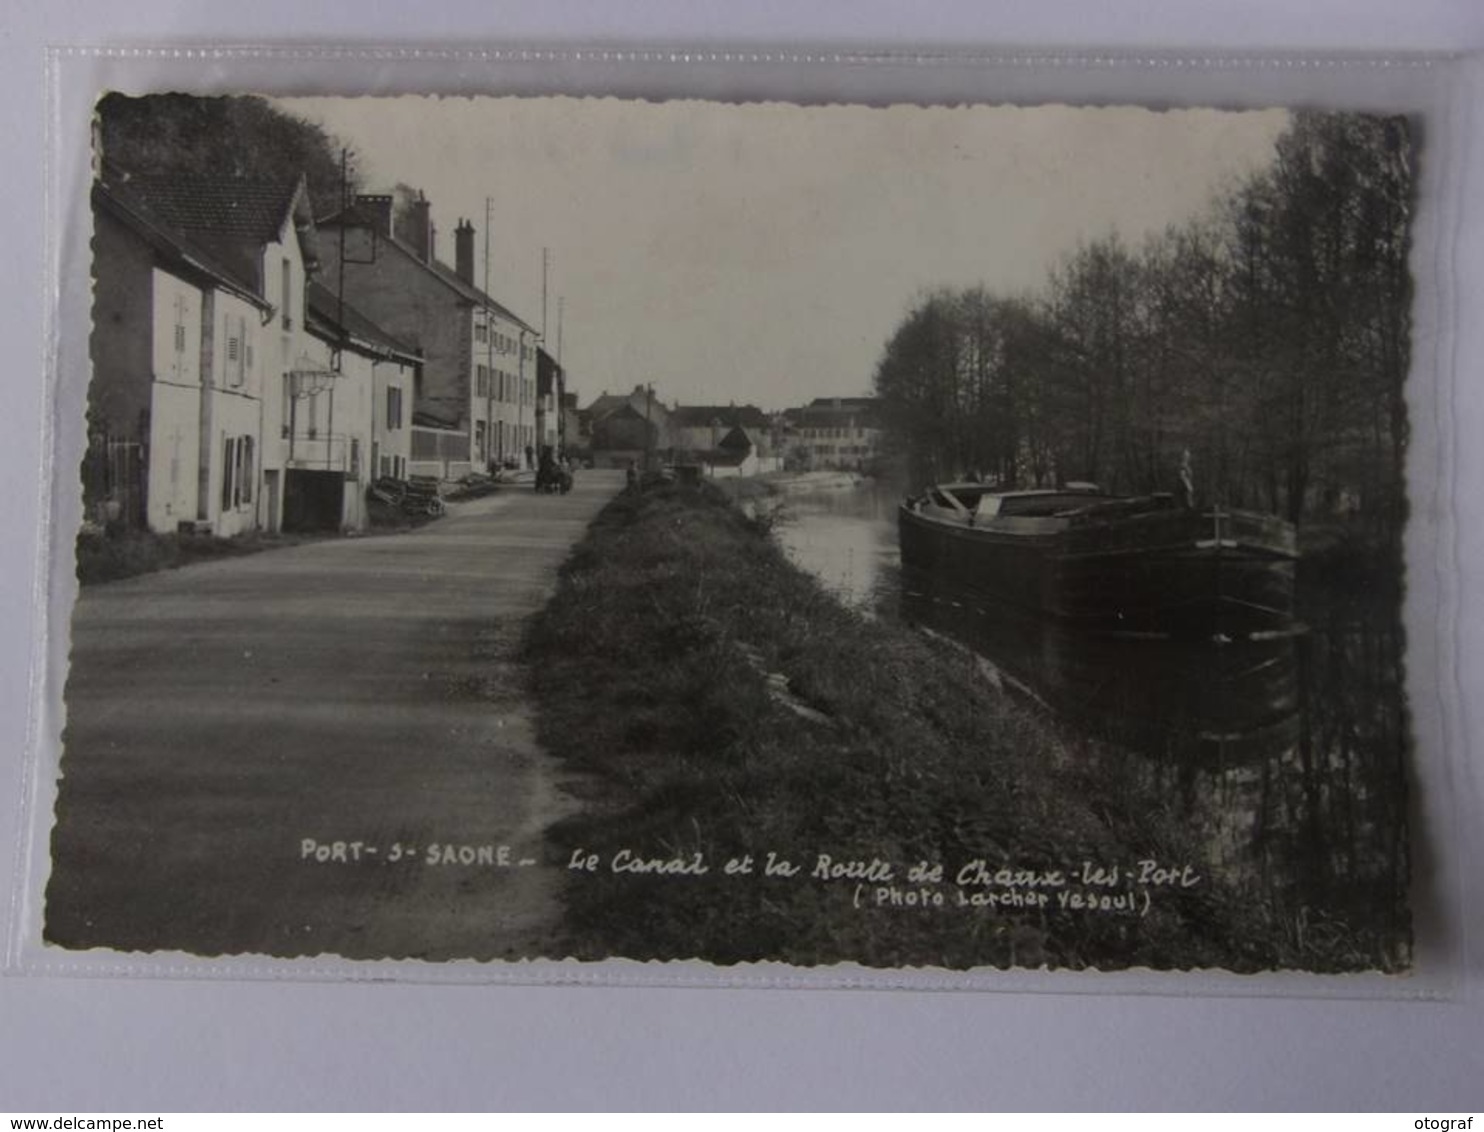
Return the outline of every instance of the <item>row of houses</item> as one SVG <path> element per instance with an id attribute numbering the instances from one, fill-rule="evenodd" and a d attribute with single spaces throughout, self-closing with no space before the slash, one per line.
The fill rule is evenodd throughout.
<path id="1" fill-rule="evenodd" d="M 636 386 L 630 393 L 600 396 L 582 413 L 577 430 L 572 432 L 597 466 L 619 467 L 658 460 L 699 464 L 712 476 L 752 475 L 781 470 L 868 470 L 880 459 L 883 437 L 875 398 L 817 398 L 805 407 L 769 414 L 753 405 L 666 406 L 647 385 Z"/>
<path id="2" fill-rule="evenodd" d="M 400 233 L 394 226 L 394 200 L 390 195 L 359 195 L 350 207 L 320 221 L 326 270 L 346 297 L 393 334 L 417 344 L 424 364 L 416 396 L 412 459 L 415 472 L 450 479 L 494 467 L 532 467 L 543 450 L 565 447 L 566 374 L 558 362 L 541 347 L 539 331 L 475 284 L 475 227 L 462 218 L 454 230 L 454 266 L 439 261 L 430 204 L 421 196 L 412 203 Z"/>
<path id="3" fill-rule="evenodd" d="M 867 397 L 843 397 L 839 398 L 818 398 L 803 408 L 788 410 L 781 414 L 784 437 L 785 458 L 791 466 L 800 470 L 837 470 L 870 471 L 882 456 L 883 431 L 879 399 Z"/>
<path id="4" fill-rule="evenodd" d="M 275 184 L 234 178 L 140 177 L 103 165 L 93 186 L 94 296 L 84 502 L 91 521 L 170 532 L 184 529 L 226 536 L 257 530 L 357 529 L 367 525 L 367 487 L 375 478 L 429 475 L 448 480 L 501 466 L 531 466 L 544 448 L 560 449 L 576 409 L 562 367 L 541 348 L 538 331 L 473 284 L 473 225 L 462 221 L 455 232 L 455 266 L 438 261 L 429 204 L 419 198 L 402 233 L 394 232 L 391 196 L 362 195 L 336 215 L 315 220 L 302 176 Z"/>

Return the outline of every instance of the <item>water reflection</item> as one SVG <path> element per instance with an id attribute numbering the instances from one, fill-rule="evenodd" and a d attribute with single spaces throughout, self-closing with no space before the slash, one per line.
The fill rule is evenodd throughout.
<path id="1" fill-rule="evenodd" d="M 896 509 L 900 496 L 879 485 L 797 494 L 772 500 L 781 520 L 774 529 L 781 545 L 795 563 L 815 574 L 830 592 L 848 604 L 872 615 L 895 604 L 896 574 L 899 557 L 896 530 Z"/>
<path id="2" fill-rule="evenodd" d="M 946 633 L 967 644 L 1058 714 L 1097 736 L 1137 748 L 1157 758 L 1199 759 L 1217 766 L 1260 758 L 1275 744 L 1290 740 L 1297 708 L 1297 648 L 1294 636 L 1213 646 L 1203 642 L 1113 638 L 1083 633 L 1051 620 L 1015 615 L 934 586 L 933 579 L 903 572 L 900 613 L 908 621 Z"/>
<path id="3" fill-rule="evenodd" d="M 853 606 L 950 635 L 988 660 L 1002 676 L 1090 740 L 1085 757 L 1112 760 L 1181 815 L 1198 837 L 1227 894 L 1259 906 L 1292 955 L 1313 956 L 1316 964 L 1393 969 L 1404 964 L 1409 947 L 1405 775 L 1407 738 L 1398 596 L 1394 587 L 1299 586 L 1299 615 L 1308 632 L 1272 640 L 1226 644 L 1114 639 L 1085 635 L 1044 619 L 1012 616 L 945 588 L 934 579 L 904 574 L 898 561 L 894 495 L 876 489 L 792 497 L 778 537 L 792 558 Z"/>

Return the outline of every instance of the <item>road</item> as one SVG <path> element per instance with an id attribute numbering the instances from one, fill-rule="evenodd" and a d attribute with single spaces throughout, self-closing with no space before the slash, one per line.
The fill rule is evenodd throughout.
<path id="1" fill-rule="evenodd" d="M 491 958 L 540 954 L 556 920 L 563 863 L 547 859 L 542 832 L 576 805 L 562 788 L 562 772 L 538 746 L 515 654 L 524 622 L 550 595 L 558 567 L 596 512 L 623 484 L 616 473 L 587 472 L 569 496 L 540 496 L 524 488 L 457 505 L 448 516 L 415 532 L 323 541 L 89 588 L 75 608 L 60 793 L 46 914 L 46 939 L 64 947 L 292 956 Z"/>

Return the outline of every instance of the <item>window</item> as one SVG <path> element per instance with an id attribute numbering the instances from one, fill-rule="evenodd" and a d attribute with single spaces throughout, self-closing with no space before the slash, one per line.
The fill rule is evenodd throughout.
<path id="1" fill-rule="evenodd" d="M 243 475 L 242 465 L 244 450 L 243 438 L 238 437 L 234 445 L 233 462 L 231 466 L 232 474 L 232 490 L 231 501 L 234 508 L 240 505 Z"/>
<path id="2" fill-rule="evenodd" d="M 476 383 L 477 393 L 478 397 L 488 397 L 490 393 L 489 369 L 486 365 L 481 363 L 477 367 L 477 379 Z"/>
<path id="3" fill-rule="evenodd" d="M 225 511 L 230 509 L 232 505 L 234 481 L 234 469 L 236 457 L 236 438 L 224 438 L 223 447 L 223 469 L 221 491 L 221 509 Z"/>
<path id="4" fill-rule="evenodd" d="M 255 480 L 254 461 L 254 438 L 250 436 L 241 437 L 242 451 L 242 473 L 240 495 L 242 504 L 251 504 L 253 499 L 253 489 Z"/>
<path id="5" fill-rule="evenodd" d="M 481 321 L 476 321 L 474 325 L 474 334 L 476 342 L 485 343 L 488 339 L 488 332 L 486 324 Z"/>
<path id="6" fill-rule="evenodd" d="M 254 469 L 254 442 L 251 436 L 223 437 L 223 452 L 221 502 L 222 512 L 251 504 L 253 497 Z"/>
<path id="7" fill-rule="evenodd" d="M 177 375 L 181 375 L 181 367 L 185 350 L 185 295 L 175 295 L 175 325 L 171 335 L 171 348 L 175 353 L 175 358 L 171 360 L 171 368 Z"/>
<path id="8" fill-rule="evenodd" d="M 292 267 L 291 260 L 287 257 L 283 257 L 281 267 L 281 324 L 283 331 L 291 330 L 293 326 L 293 320 L 291 316 L 292 288 Z"/>
<path id="9" fill-rule="evenodd" d="M 387 392 L 386 426 L 388 430 L 396 430 L 402 428 L 402 390 L 398 387 L 388 387 Z"/>
<path id="10" fill-rule="evenodd" d="M 245 319 L 240 317 L 235 319 L 230 314 L 223 316 L 226 333 L 226 354 L 225 375 L 229 386 L 240 387 L 245 383 L 248 349 L 246 341 L 246 330 Z"/>

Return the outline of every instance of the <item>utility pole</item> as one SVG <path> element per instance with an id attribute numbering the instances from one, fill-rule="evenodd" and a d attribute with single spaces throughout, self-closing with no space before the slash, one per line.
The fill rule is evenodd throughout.
<path id="1" fill-rule="evenodd" d="M 349 219 L 347 215 L 349 204 L 348 177 L 348 149 L 342 147 L 340 166 L 340 213 L 338 229 L 337 284 L 337 336 L 343 334 L 344 324 L 345 256 L 345 232 Z"/>
<path id="2" fill-rule="evenodd" d="M 490 291 L 490 239 L 492 204 L 491 198 L 487 196 L 485 200 L 483 276 L 486 348 L 486 427 L 484 456 L 487 470 L 492 456 L 496 449 L 494 409 L 494 342 L 493 313 L 488 303 Z"/>
<path id="3" fill-rule="evenodd" d="M 653 458 L 653 434 L 651 420 L 653 397 L 653 384 L 649 382 L 646 386 L 646 412 L 645 419 L 646 423 L 645 440 L 646 447 L 645 454 L 644 471 L 652 470 Z"/>
<path id="4" fill-rule="evenodd" d="M 564 296 L 558 296 L 556 351 L 552 385 L 553 408 L 556 415 L 556 435 L 558 448 L 565 450 L 565 375 L 562 365 L 562 351 L 564 304 Z"/>
<path id="5" fill-rule="evenodd" d="M 526 337 L 528 330 L 524 327 L 520 327 L 518 335 L 518 371 L 517 394 L 517 421 L 516 444 L 521 460 L 521 467 L 525 466 L 524 455 L 525 449 L 531 446 L 524 444 L 523 427 L 523 412 L 525 396 L 525 386 L 524 367 L 526 352 Z"/>
<path id="6" fill-rule="evenodd" d="M 547 338 L 547 309 L 548 277 L 550 261 L 550 249 L 543 246 L 542 253 L 542 312 L 541 339 L 544 344 Z"/>

